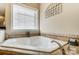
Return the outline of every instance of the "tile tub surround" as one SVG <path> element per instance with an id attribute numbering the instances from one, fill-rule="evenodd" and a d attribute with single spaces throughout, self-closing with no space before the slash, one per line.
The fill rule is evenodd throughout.
<path id="1" fill-rule="evenodd" d="M 41 36 L 50 37 L 48 38 L 56 39 L 64 41 L 68 42 L 67 41 L 71 38 L 75 38 L 73 39 L 79 40 L 79 35 L 71 35 L 59 34 L 54 34 L 56 33 L 52 34 L 41 33 Z"/>
<path id="2" fill-rule="evenodd" d="M 12 40 L 12 39 L 9 39 L 5 41 L 0 47 L 1 50 L 6 50 L 6 51 L 9 50 L 9 51 L 16 51 L 17 53 L 18 51 L 22 53 L 22 52 L 27 54 L 27 51 L 29 51 L 28 53 L 30 53 L 31 54 L 32 51 L 32 54 L 50 54 L 58 49 L 59 49 L 58 45 L 56 43 L 52 43 L 50 44 L 51 39 L 48 39 L 47 37 L 43 37 L 41 35 L 43 41 L 40 41 L 41 39 L 39 39 L 40 36 L 37 36 L 36 37 L 34 36 L 34 37 L 31 37 L 31 41 L 33 39 L 33 41 L 32 42 L 30 42 L 30 44 L 28 43 L 26 44 L 26 47 L 24 43 L 21 42 L 19 42 L 20 40 L 26 42 L 27 41 L 26 38 L 25 39 L 23 38 L 23 39 L 22 38 L 19 38 L 19 39 L 14 39 Z M 62 47 L 65 46 L 67 43 L 63 41 L 60 41 L 60 40 L 55 40 L 58 41 L 62 45 Z M 50 43 L 44 43 L 46 41 Z M 42 45 L 38 44 L 41 43 Z M 12 42 L 15 42 L 15 43 L 12 43 Z M 22 50 L 22 51 L 19 51 L 19 50 Z M 26 52 L 23 52 L 23 51 L 26 51 Z M 16 40 L 18 41 L 17 43 Z M 26 40 L 26 41 L 23 40 Z M 37 42 L 37 41 L 39 41 Z M 55 44 L 53 45 L 53 44 Z M 17 49 L 19 49 L 17 50 Z M 22 40 L 21 40 L 22 39 Z M 30 39 L 29 40 L 30 40 Z M 30 45 L 31 44 L 31 45 Z M 49 45 L 50 44 L 50 45 Z"/>

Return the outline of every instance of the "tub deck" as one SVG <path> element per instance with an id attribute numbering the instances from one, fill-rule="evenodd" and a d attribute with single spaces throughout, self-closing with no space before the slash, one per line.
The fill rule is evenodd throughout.
<path id="1" fill-rule="evenodd" d="M 37 54 L 50 54 L 59 49 L 60 49 L 59 46 L 56 43 L 50 43 L 51 39 L 46 37 L 41 37 L 40 39 L 39 37 L 31 37 L 31 39 L 26 39 L 26 38 L 17 38 L 15 39 L 15 38 L 14 39 L 9 39 L 5 41 L 4 43 L 0 45 L 0 52 L 6 53 L 5 52 L 7 53 L 8 52 L 8 55 L 10 53 L 11 54 L 12 53 L 12 54 L 35 54 L 36 56 Z M 59 43 L 61 43 L 61 46 L 64 47 L 65 45 L 67 45 L 67 42 L 61 41 L 60 40 L 52 39 L 58 41 Z M 23 40 L 26 40 L 27 42 L 31 42 L 26 45 L 26 42 L 24 41 L 24 42 L 20 42 L 20 44 L 18 44 L 16 40 L 20 40 L 23 41 Z M 32 40 L 32 41 L 28 41 L 28 40 Z M 13 40 L 16 42 L 13 42 Z M 44 42 L 47 42 L 44 44 Z M 22 45 L 23 43 L 24 45 Z M 43 39 L 41 40 L 41 39 Z M 25 44 L 24 43 L 25 42 Z M 33 40 L 32 40 L 33 39 Z M 19 41 L 18 41 L 19 42 Z M 33 42 L 34 41 L 34 42 Z M 12 42 L 13 42 L 13 43 Z"/>

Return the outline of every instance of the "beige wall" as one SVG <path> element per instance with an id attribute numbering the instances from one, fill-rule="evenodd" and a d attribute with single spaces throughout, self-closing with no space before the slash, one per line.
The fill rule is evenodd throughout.
<path id="1" fill-rule="evenodd" d="M 61 14 L 57 15 L 54 16 L 49 18 L 45 18 L 45 11 L 47 7 L 49 4 L 50 3 L 42 3 L 41 5 L 36 3 L 37 4 L 33 4 L 32 3 L 28 4 L 24 4 L 30 6 L 31 6 L 31 7 L 39 9 L 40 7 L 40 30 L 42 33 L 51 34 L 55 34 L 53 33 L 57 34 L 55 33 L 60 34 L 66 34 L 64 33 L 69 34 L 79 34 L 79 22 L 78 24 L 79 20 L 79 4 L 75 4 L 71 3 L 73 4 L 69 3 L 70 4 L 66 3 L 68 4 L 63 4 L 63 12 Z M 7 9 L 6 16 L 7 14 L 6 19 L 6 21 L 7 33 L 11 33 L 10 30 L 11 32 L 10 24 L 11 26 L 10 22 L 11 24 L 10 20 L 11 20 L 10 16 L 11 18 L 10 11 L 10 4 L 9 7 L 5 8 Z M 23 3 L 22 5 L 24 5 Z M 13 33 L 15 33 L 14 31 Z"/>
<path id="2" fill-rule="evenodd" d="M 0 14 L 1 16 L 5 16 L 5 7 L 6 3 L 0 3 Z"/>
<path id="3" fill-rule="evenodd" d="M 79 4 L 75 3 L 77 4 L 73 3 L 71 3 L 67 4 L 69 3 L 64 3 L 63 5 L 63 9 L 62 13 L 48 18 L 45 18 L 45 11 L 47 7 L 49 4 L 50 3 L 42 3 L 40 6 L 40 30 L 42 33 L 53 34 L 66 34 L 73 35 L 78 34 L 79 36 Z"/>
<path id="4" fill-rule="evenodd" d="M 0 27 L 4 27 L 4 23 L 3 25 L 5 18 L 4 20 L 5 12 L 5 3 L 0 3 Z M 2 18 L 2 16 L 3 16 L 3 17 Z"/>
<path id="5" fill-rule="evenodd" d="M 17 34 L 22 34 L 22 35 L 27 33 L 25 31 L 21 31 L 20 33 L 20 31 L 18 32 L 11 29 L 11 12 L 12 14 L 11 9 L 11 4 L 6 4 L 6 9 L 5 13 L 6 17 L 5 15 L 6 28 L 6 33 L 10 35 L 11 34 L 15 34 L 19 35 Z M 31 4 L 33 5 L 29 4 L 20 4 L 18 5 L 23 5 L 25 7 L 30 6 L 32 8 L 38 9 L 39 11 L 39 3 L 38 5 L 36 4 Z M 15 36 L 16 36 L 17 35 L 15 35 Z"/>
<path id="6" fill-rule="evenodd" d="M 22 3 L 25 5 L 29 5 L 27 6 L 33 7 L 39 9 L 40 8 L 40 4 L 38 3 Z"/>

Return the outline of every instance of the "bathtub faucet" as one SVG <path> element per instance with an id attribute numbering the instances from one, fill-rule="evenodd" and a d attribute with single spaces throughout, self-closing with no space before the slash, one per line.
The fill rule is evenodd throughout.
<path id="1" fill-rule="evenodd" d="M 55 42 L 56 43 L 58 44 L 59 48 L 60 48 L 63 55 L 66 55 L 64 48 L 62 48 L 61 44 L 59 42 L 52 40 L 51 43 Z"/>

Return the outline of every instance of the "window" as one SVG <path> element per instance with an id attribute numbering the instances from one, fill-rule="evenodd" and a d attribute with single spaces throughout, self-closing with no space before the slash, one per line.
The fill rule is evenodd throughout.
<path id="1" fill-rule="evenodd" d="M 38 16 L 37 12 L 38 11 L 31 8 L 30 8 L 26 7 L 28 8 L 17 5 L 13 4 L 13 9 L 12 10 L 13 14 L 12 19 L 12 29 L 17 30 L 25 30 L 23 29 L 27 30 L 34 29 L 32 30 L 38 29 L 38 17 L 36 16 Z"/>
<path id="2" fill-rule="evenodd" d="M 50 3 L 45 11 L 45 16 L 46 18 L 57 15 L 61 13 L 62 13 L 62 5 L 63 7 L 62 3 L 51 3 L 51 5 Z"/>

